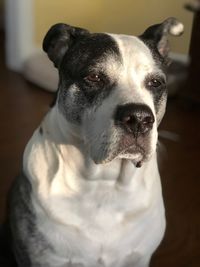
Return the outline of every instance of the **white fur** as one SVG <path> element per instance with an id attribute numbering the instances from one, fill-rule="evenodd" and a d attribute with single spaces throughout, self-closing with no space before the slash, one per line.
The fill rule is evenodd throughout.
<path id="1" fill-rule="evenodd" d="M 31 197 L 37 217 L 37 227 L 53 249 L 54 253 L 49 250 L 38 253 L 37 249 L 31 252 L 32 258 L 42 262 L 42 266 L 59 267 L 69 266 L 78 267 L 147 267 L 151 256 L 159 244 L 163 236 L 165 228 L 164 210 L 156 154 L 157 132 L 157 122 L 155 122 L 151 135 L 151 156 L 148 161 L 143 164 L 142 168 L 138 169 L 130 161 L 116 157 L 111 162 L 96 165 L 90 156 L 91 152 L 98 162 L 103 153 L 102 148 L 103 141 L 115 147 L 121 135 L 116 131 L 111 118 L 114 109 L 117 105 L 131 102 L 148 104 L 155 116 L 155 111 L 151 94 L 144 88 L 143 81 L 145 75 L 152 72 L 159 72 L 149 51 L 138 38 L 123 36 L 113 36 L 119 45 L 124 63 L 110 67 L 107 61 L 107 71 L 113 73 L 113 67 L 116 71 L 112 75 L 120 74 L 118 87 L 98 108 L 85 111 L 82 131 L 66 121 L 56 106 L 48 113 L 42 123 L 43 135 L 36 130 L 25 150 L 24 159 L 24 170 L 32 185 L 33 189 Z"/>
<path id="2" fill-rule="evenodd" d="M 171 26 L 170 30 L 170 34 L 177 36 L 182 34 L 184 30 L 184 25 L 182 23 L 178 22 L 176 23 L 178 24 Z"/>
<path id="3" fill-rule="evenodd" d="M 89 146 L 90 152 L 93 159 L 96 163 L 108 162 L 111 159 L 115 158 L 114 154 L 110 154 L 107 158 L 107 151 L 115 151 L 123 132 L 116 130 L 112 116 L 117 105 L 121 105 L 129 103 L 139 103 L 148 105 L 151 109 L 156 119 L 154 104 L 152 95 L 145 87 L 144 80 L 147 75 L 153 73 L 157 74 L 161 72 L 152 57 L 150 50 L 136 37 L 124 35 L 112 35 L 112 36 L 118 44 L 122 56 L 123 62 L 119 63 L 112 57 L 101 63 L 104 67 L 107 74 L 115 80 L 117 76 L 118 84 L 113 93 L 108 97 L 105 100 L 99 107 L 94 107 L 85 112 L 85 115 L 83 121 L 83 136 L 85 136 L 85 141 Z M 155 152 L 157 140 L 157 121 L 156 121 L 152 130 L 150 139 L 151 147 L 150 155 Z M 131 155 L 132 159 L 140 159 L 141 155 Z M 131 156 L 123 154 L 123 156 L 128 158 Z M 120 157 L 121 153 L 117 156 Z"/>

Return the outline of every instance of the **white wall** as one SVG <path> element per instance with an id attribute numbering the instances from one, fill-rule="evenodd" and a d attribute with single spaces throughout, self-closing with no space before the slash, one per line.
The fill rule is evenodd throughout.
<path id="1" fill-rule="evenodd" d="M 34 45 L 34 36 L 33 9 L 34 11 L 33 4 L 33 0 L 5 0 L 5 18 L 6 40 L 6 63 L 9 68 L 16 71 L 20 71 L 22 69 L 23 63 L 35 50 Z"/>

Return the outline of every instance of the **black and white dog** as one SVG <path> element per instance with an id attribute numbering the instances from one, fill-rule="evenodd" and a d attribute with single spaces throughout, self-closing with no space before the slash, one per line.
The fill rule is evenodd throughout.
<path id="1" fill-rule="evenodd" d="M 19 267 L 148 267 L 152 254 L 159 245 L 165 230 L 165 217 L 156 155 L 157 135 L 157 128 L 164 114 L 167 99 L 165 68 L 167 63 L 168 45 L 167 34 L 180 35 L 184 26 L 172 17 L 162 23 L 150 27 L 139 37 L 115 34 L 91 33 L 84 29 L 74 27 L 64 24 L 56 24 L 48 31 L 42 47 L 59 71 L 59 86 L 56 102 L 33 135 L 25 149 L 22 174 L 16 179 L 10 203 L 10 222 L 15 256 Z"/>

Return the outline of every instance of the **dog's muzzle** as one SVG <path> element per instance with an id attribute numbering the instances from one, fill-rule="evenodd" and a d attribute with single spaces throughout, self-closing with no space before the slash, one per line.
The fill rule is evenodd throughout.
<path id="1" fill-rule="evenodd" d="M 138 104 L 130 103 L 128 104 L 122 105 L 117 107 L 114 117 L 115 125 L 120 127 L 124 129 L 125 133 L 130 134 L 132 134 L 134 138 L 137 138 L 146 134 L 152 129 L 154 121 L 155 121 L 154 116 L 151 110 L 148 106 L 143 104 Z"/>
<path id="2" fill-rule="evenodd" d="M 151 150 L 151 144 L 150 146 L 151 141 L 150 132 L 152 130 L 155 119 L 153 114 L 150 108 L 146 105 L 142 104 L 129 103 L 127 104 L 118 106 L 115 111 L 114 120 L 115 125 L 122 131 L 121 137 L 120 139 L 117 153 L 122 157 L 133 159 L 135 163 L 136 167 L 140 167 L 142 162 L 146 160 Z"/>

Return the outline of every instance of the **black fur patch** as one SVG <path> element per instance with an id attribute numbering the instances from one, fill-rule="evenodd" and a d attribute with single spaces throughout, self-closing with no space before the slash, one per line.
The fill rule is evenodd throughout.
<path id="1" fill-rule="evenodd" d="M 32 190 L 31 185 L 27 177 L 23 173 L 17 177 L 14 184 L 12 189 L 11 194 L 9 205 L 9 223 L 11 230 L 11 235 L 12 245 L 16 260 L 19 267 L 23 266 L 30 267 L 31 263 L 30 259 L 29 252 L 30 251 L 35 249 L 35 245 L 37 244 L 37 251 L 41 246 L 41 250 L 45 249 L 50 247 L 46 242 L 43 237 L 38 231 L 36 227 L 36 221 L 33 207 L 31 201 L 31 192 Z M 38 267 L 41 265 L 37 265 Z"/>
<path id="2" fill-rule="evenodd" d="M 40 134 L 43 135 L 43 130 L 42 126 L 40 126 L 39 131 Z"/>
<path id="3" fill-rule="evenodd" d="M 167 91 L 166 82 L 164 77 L 159 75 L 152 75 L 154 76 L 148 75 L 145 79 L 144 83 L 146 88 L 150 91 L 153 97 L 155 108 L 156 112 L 158 112 L 160 107 L 161 104 L 162 106 L 162 102 L 167 96 Z M 152 80 L 150 79 L 155 79 L 159 81 L 160 82 L 160 86 L 155 87 L 151 86 L 148 86 L 148 82 Z"/>
<path id="4" fill-rule="evenodd" d="M 80 123 L 82 113 L 85 108 L 95 104 L 96 105 L 100 104 L 110 93 L 117 82 L 107 75 L 100 63 L 110 56 L 116 58 L 116 61 L 121 62 L 121 58 L 118 46 L 112 37 L 106 34 L 91 34 L 88 36 L 82 36 L 73 46 L 69 48 L 63 59 L 59 69 L 60 78 L 60 82 L 58 98 L 59 106 L 61 110 L 67 119 L 73 122 Z M 100 82 L 89 82 L 84 79 L 88 76 L 88 74 L 95 72 L 100 78 Z"/>
<path id="5" fill-rule="evenodd" d="M 143 41 L 144 43 L 149 49 L 153 57 L 153 58 L 158 66 L 158 69 L 159 67 L 166 76 L 167 73 L 167 68 L 168 60 L 160 55 L 159 51 L 158 50 L 156 42 L 153 39 L 149 38 L 150 39 L 143 37 L 145 36 L 139 36 L 139 39 Z M 158 88 L 148 88 L 148 86 L 145 86 L 152 94 L 154 101 L 155 108 L 156 112 L 158 112 L 163 101 L 165 102 L 167 97 L 167 89 L 166 84 L 164 81 L 161 86 Z M 146 77 L 146 79 L 144 82 L 146 83 L 146 81 L 150 77 Z"/>
<path id="6" fill-rule="evenodd" d="M 11 240 L 11 236 L 10 229 L 8 223 L 6 223 L 0 226 L 0 266 L 5 267 L 17 267 L 17 263 L 16 263 L 14 255 L 12 249 Z"/>

